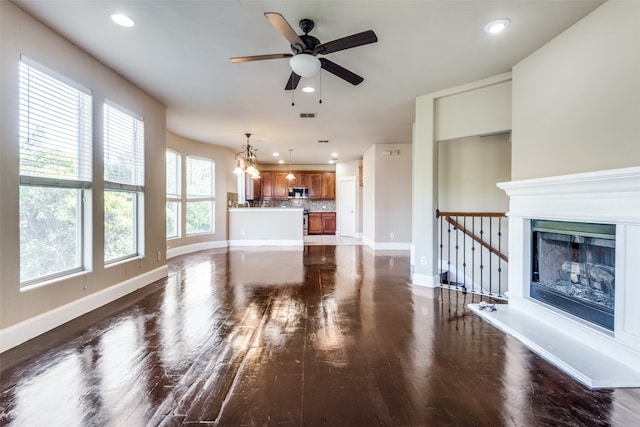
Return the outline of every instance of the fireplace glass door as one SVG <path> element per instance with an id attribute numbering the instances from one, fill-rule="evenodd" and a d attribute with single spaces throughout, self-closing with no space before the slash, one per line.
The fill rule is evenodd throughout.
<path id="1" fill-rule="evenodd" d="M 615 225 L 536 220 L 532 220 L 532 277 L 530 291 L 531 298 L 538 300 L 611 331 L 614 327 L 615 284 Z"/>

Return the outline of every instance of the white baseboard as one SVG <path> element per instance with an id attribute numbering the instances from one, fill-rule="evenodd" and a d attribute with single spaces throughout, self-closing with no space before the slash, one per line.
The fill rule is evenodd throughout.
<path id="1" fill-rule="evenodd" d="M 95 293 L 69 303 L 16 324 L 0 330 L 0 352 L 6 351 L 55 328 L 65 323 L 100 307 L 163 278 L 168 275 L 168 269 L 165 265 Z"/>
<path id="2" fill-rule="evenodd" d="M 246 246 L 250 247 L 257 246 L 304 246 L 304 240 L 293 239 L 287 240 L 276 240 L 269 239 L 265 240 L 229 240 L 229 246 L 232 247 Z"/>
<path id="3" fill-rule="evenodd" d="M 420 286 L 424 287 L 433 288 L 439 287 L 439 275 L 429 275 L 414 273 L 412 276 L 412 284 L 415 286 Z"/>
<path id="4" fill-rule="evenodd" d="M 167 259 L 170 259 L 174 257 L 191 253 L 203 250 L 218 248 L 225 248 L 228 246 L 228 242 L 226 241 L 217 241 L 205 242 L 188 245 L 180 246 L 173 248 L 167 249 Z"/>
<path id="5" fill-rule="evenodd" d="M 367 238 L 363 237 L 362 240 L 363 243 L 374 250 L 411 250 L 411 242 L 374 242 Z"/>

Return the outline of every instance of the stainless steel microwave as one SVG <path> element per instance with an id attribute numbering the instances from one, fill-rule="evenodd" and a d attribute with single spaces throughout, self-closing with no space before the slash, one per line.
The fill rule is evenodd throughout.
<path id="1" fill-rule="evenodd" d="M 291 198 L 308 198 L 308 188 L 304 187 L 289 187 L 289 192 L 288 197 Z"/>

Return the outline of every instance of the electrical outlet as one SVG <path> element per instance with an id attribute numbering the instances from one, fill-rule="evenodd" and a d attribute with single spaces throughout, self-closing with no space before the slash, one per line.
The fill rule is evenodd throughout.
<path id="1" fill-rule="evenodd" d="M 422 265 L 426 265 L 427 263 L 427 258 L 426 256 L 422 256 L 421 259 L 421 263 Z"/>
<path id="2" fill-rule="evenodd" d="M 393 240 L 395 236 L 394 237 L 394 233 L 390 233 L 390 239 Z"/>
<path id="3" fill-rule="evenodd" d="M 160 261 L 161 261 L 161 253 L 159 250 L 157 253 L 157 260 Z"/>

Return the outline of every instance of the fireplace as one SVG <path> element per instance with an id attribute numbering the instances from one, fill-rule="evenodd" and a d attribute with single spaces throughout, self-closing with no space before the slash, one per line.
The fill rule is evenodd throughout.
<path id="1" fill-rule="evenodd" d="M 534 299 L 609 330 L 614 331 L 615 285 L 615 225 L 541 220 L 532 220 L 532 255 L 530 297 Z"/>
<path id="2" fill-rule="evenodd" d="M 497 185 L 510 196 L 509 227 L 508 304 L 492 313 L 472 307 L 478 315 L 522 341 L 538 354 L 590 387 L 640 387 L 640 280 L 640 166 L 501 183 Z"/>

